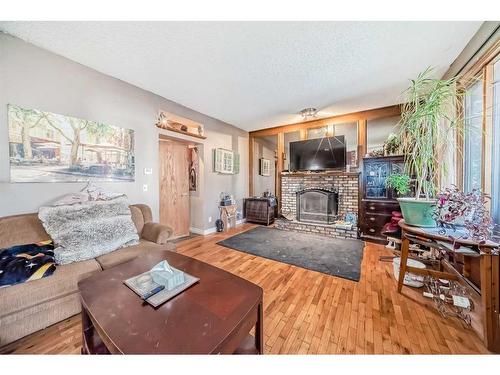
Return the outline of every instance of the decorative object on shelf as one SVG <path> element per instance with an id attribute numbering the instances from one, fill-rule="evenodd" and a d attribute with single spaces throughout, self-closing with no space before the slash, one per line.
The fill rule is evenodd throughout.
<path id="1" fill-rule="evenodd" d="M 270 176 L 270 173 L 271 163 L 269 159 L 261 158 L 260 157 L 259 170 L 259 174 L 262 176 Z"/>
<path id="2" fill-rule="evenodd" d="M 216 148 L 218 149 L 214 149 L 214 171 L 218 173 L 225 174 L 234 174 L 234 161 L 235 159 L 233 151 L 220 148 Z"/>
<path id="3" fill-rule="evenodd" d="M 387 188 L 391 188 L 395 190 L 398 196 L 404 196 L 411 192 L 410 183 L 410 176 L 405 173 L 393 173 L 388 176 L 385 182 Z"/>
<path id="4" fill-rule="evenodd" d="M 415 198 L 398 198 L 405 220 L 408 225 L 427 227 L 437 226 L 433 214 L 436 203 L 436 182 L 445 165 L 450 142 L 448 140 L 463 132 L 464 124 L 461 108 L 463 94 L 456 89 L 456 78 L 445 80 L 436 79 L 432 78 L 433 70 L 429 67 L 415 79 L 411 81 L 410 87 L 405 91 L 405 98 L 401 108 L 400 129 L 398 135 L 401 142 L 401 151 L 405 158 L 405 172 L 416 177 Z"/>
<path id="5" fill-rule="evenodd" d="M 399 137 L 395 134 L 391 133 L 388 137 L 383 146 L 385 156 L 395 155 L 400 153 L 401 142 Z"/>
<path id="6" fill-rule="evenodd" d="M 371 150 L 368 154 L 367 153 L 368 157 L 379 157 L 384 156 L 384 150 L 382 149 Z"/>
<path id="7" fill-rule="evenodd" d="M 207 139 L 204 135 L 204 129 L 203 125 L 191 120 L 168 112 L 160 111 L 156 124 L 158 128 L 175 132 L 191 136 L 202 139 Z"/>
<path id="8" fill-rule="evenodd" d="M 346 212 L 345 217 L 345 221 L 355 226 L 357 225 L 358 217 L 357 213 L 353 212 Z"/>
<path id="9" fill-rule="evenodd" d="M 347 221 L 343 220 L 338 220 L 333 223 L 333 225 L 334 227 L 340 229 L 348 230 L 352 230 L 353 226 L 353 224 Z"/>
<path id="10" fill-rule="evenodd" d="M 491 198 L 478 189 L 473 189 L 470 193 L 465 193 L 459 190 L 456 186 L 452 186 L 443 190 L 438 196 L 435 214 L 436 221 L 439 227 L 444 229 L 448 228 L 455 229 L 455 227 L 465 227 L 468 232 L 466 238 L 470 237 L 474 240 L 489 240 L 493 229 L 493 221 L 487 209 L 487 202 Z"/>
<path id="11" fill-rule="evenodd" d="M 220 199 L 219 204 L 220 206 L 224 206 L 235 205 L 236 203 L 236 202 L 232 195 L 229 194 L 224 192 L 221 192 L 220 195 Z"/>
<path id="12" fill-rule="evenodd" d="M 9 104 L 7 108 L 8 118 L 10 169 L 10 181 L 26 183 L 35 182 L 84 182 L 94 177 L 102 181 L 135 181 L 134 130 L 121 128 L 103 123 L 32 109 L 28 109 Z"/>

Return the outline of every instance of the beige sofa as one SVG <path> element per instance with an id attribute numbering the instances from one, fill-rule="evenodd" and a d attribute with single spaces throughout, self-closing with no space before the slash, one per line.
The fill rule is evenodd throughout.
<path id="1" fill-rule="evenodd" d="M 167 242 L 173 231 L 167 226 L 152 222 L 151 209 L 145 205 L 130 205 L 133 220 L 140 236 L 140 244 L 117 250 L 90 260 L 58 266 L 53 275 L 42 279 L 6 287 L 0 289 L 0 347 L 78 313 L 81 309 L 77 285 L 78 281 L 92 274 L 130 260 L 147 251 L 166 250 L 175 251 L 175 244 Z M 0 249 L 16 245 L 39 242 L 50 238 L 44 229 L 36 214 L 25 214 L 0 218 Z"/>

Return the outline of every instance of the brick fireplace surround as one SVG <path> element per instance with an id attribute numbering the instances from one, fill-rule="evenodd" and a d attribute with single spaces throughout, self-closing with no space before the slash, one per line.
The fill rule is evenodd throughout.
<path id="1" fill-rule="evenodd" d="M 295 218 L 291 221 L 284 219 L 280 219 L 275 222 L 278 229 L 305 232 L 333 237 L 350 238 L 357 238 L 357 226 L 351 230 L 339 228 L 331 224 L 323 224 L 297 221 L 296 216 L 296 192 L 315 188 L 339 191 L 339 196 L 338 213 L 341 220 L 347 212 L 358 213 L 359 173 L 355 172 L 320 172 L 316 173 L 300 172 L 283 172 L 281 175 L 281 185 L 282 213 L 288 213 Z"/>

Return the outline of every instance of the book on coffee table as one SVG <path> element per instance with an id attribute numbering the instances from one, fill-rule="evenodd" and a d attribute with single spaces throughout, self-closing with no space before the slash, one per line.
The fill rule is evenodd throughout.
<path id="1" fill-rule="evenodd" d="M 169 300 L 199 281 L 199 278 L 192 276 L 173 267 L 170 268 L 176 273 L 182 272 L 183 276 L 183 282 L 173 287 L 169 288 L 168 285 L 158 283 L 153 278 L 152 271 L 148 271 L 136 276 L 130 278 L 124 281 L 125 284 L 141 298 L 154 307 L 156 307 Z"/>

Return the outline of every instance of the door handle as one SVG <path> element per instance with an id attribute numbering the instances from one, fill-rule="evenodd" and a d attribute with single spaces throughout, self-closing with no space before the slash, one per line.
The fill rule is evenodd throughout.
<path id="1" fill-rule="evenodd" d="M 183 197 L 188 196 L 188 193 L 182 193 L 181 196 Z"/>

